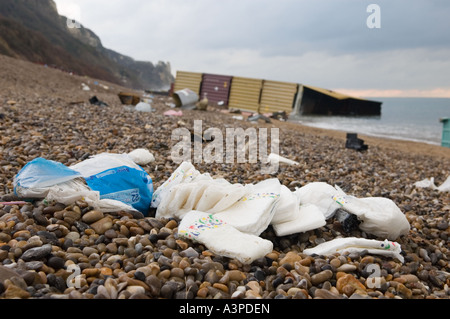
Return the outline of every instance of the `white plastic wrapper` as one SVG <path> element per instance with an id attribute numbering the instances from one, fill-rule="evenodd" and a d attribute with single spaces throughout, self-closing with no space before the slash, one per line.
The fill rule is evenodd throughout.
<path id="1" fill-rule="evenodd" d="M 348 195 L 338 195 L 333 198 L 342 206 L 342 208 L 346 211 L 357 216 L 361 223 L 358 228 L 368 233 L 378 237 L 393 240 L 397 239 L 399 236 L 406 235 L 410 229 L 410 225 L 406 217 L 392 200 L 386 198 L 378 197 L 358 198 Z"/>
<path id="2" fill-rule="evenodd" d="M 345 238 L 338 238 L 321 244 L 313 248 L 306 249 L 302 252 L 308 255 L 332 255 L 336 253 L 342 254 L 346 252 L 350 253 L 355 252 L 362 252 L 363 250 L 367 250 L 369 254 L 376 254 L 396 258 L 403 263 L 404 259 L 401 253 L 401 246 L 399 243 L 387 240 L 382 241 L 370 239 L 351 237 Z"/>
<path id="3" fill-rule="evenodd" d="M 436 186 L 434 181 L 434 177 L 424 179 L 415 183 L 414 184 L 415 187 L 420 188 L 428 188 L 432 189 L 437 190 L 440 192 L 450 192 L 450 176 L 448 176 L 446 180 L 439 186 Z"/>
<path id="4" fill-rule="evenodd" d="M 196 211 L 191 211 L 185 215 L 178 228 L 178 235 L 185 238 L 199 242 L 207 246 L 213 253 L 223 256 L 236 259 L 245 264 L 250 264 L 255 260 L 263 257 L 274 250 L 272 242 L 261 238 L 255 235 L 247 234 L 238 230 L 224 221 L 218 218 L 214 215 Z"/>

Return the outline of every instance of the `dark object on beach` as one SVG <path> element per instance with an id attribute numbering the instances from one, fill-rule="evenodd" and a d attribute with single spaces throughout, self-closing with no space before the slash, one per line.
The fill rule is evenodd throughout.
<path id="1" fill-rule="evenodd" d="M 261 114 L 255 114 L 257 115 L 253 115 L 247 118 L 247 121 L 254 122 L 256 122 L 261 119 L 265 121 L 265 123 L 271 123 L 271 122 L 270 118 L 267 117 Z"/>
<path id="2" fill-rule="evenodd" d="M 364 144 L 364 140 L 358 138 L 356 133 L 347 133 L 346 148 L 353 149 L 360 151 L 363 151 L 368 149 L 368 145 Z"/>
<path id="3" fill-rule="evenodd" d="M 121 92 L 118 94 L 120 101 L 121 99 L 121 103 L 125 105 L 137 105 L 141 100 L 140 96 L 139 96 L 136 94 L 124 92 Z"/>
<path id="4" fill-rule="evenodd" d="M 273 112 L 271 116 L 269 117 L 271 118 L 283 121 L 287 121 L 288 117 L 287 113 L 284 111 L 280 111 L 276 112 Z"/>
<path id="5" fill-rule="evenodd" d="M 343 230 L 347 233 L 349 233 L 354 230 L 358 229 L 358 225 L 360 224 L 360 221 L 358 220 L 356 215 L 349 213 L 344 210 L 340 209 L 338 209 L 335 213 L 334 217 L 341 225 Z"/>
<path id="6" fill-rule="evenodd" d="M 108 104 L 100 100 L 95 96 L 93 96 L 93 97 L 89 99 L 89 101 L 91 105 L 104 106 L 108 106 Z"/>

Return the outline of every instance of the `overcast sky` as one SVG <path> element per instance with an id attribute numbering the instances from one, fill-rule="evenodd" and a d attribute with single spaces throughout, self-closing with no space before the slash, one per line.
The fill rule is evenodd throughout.
<path id="1" fill-rule="evenodd" d="M 161 61 L 170 62 L 173 74 L 180 70 L 268 79 L 313 85 L 363 97 L 414 96 L 439 97 L 450 97 L 450 1 L 445 0 L 287 0 L 72 0 L 55 0 L 61 14 L 77 20 L 97 34 L 105 47 L 139 60 L 155 62 Z M 380 12 L 367 10 L 370 4 L 377 4 Z"/>

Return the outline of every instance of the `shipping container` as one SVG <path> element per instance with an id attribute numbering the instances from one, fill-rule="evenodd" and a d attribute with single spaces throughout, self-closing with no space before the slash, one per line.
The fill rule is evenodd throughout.
<path id="1" fill-rule="evenodd" d="M 231 85 L 230 93 L 229 98 L 229 108 L 233 108 L 256 113 L 259 111 L 261 90 L 262 89 L 263 81 L 262 79 L 258 79 L 239 77 L 233 77 Z"/>
<path id="2" fill-rule="evenodd" d="M 381 108 L 382 102 L 363 99 L 350 96 L 330 90 L 322 88 L 304 85 L 302 85 L 300 91 L 301 96 L 296 100 L 295 111 L 297 115 L 307 115 L 311 114 L 324 115 L 374 115 L 378 116 L 381 115 Z"/>
<path id="3" fill-rule="evenodd" d="M 215 103 L 221 106 L 226 106 L 228 105 L 230 89 L 233 76 L 220 75 L 212 74 L 203 74 L 201 87 L 200 98 L 205 98 L 205 93 L 209 102 Z"/>
<path id="4" fill-rule="evenodd" d="M 263 83 L 261 97 L 259 113 L 266 113 L 281 112 L 285 111 L 288 115 L 292 112 L 294 104 L 298 90 L 298 84 L 296 83 L 282 82 L 265 80 Z"/>
<path id="5" fill-rule="evenodd" d="M 181 71 L 177 71 L 174 87 L 173 91 L 176 92 L 187 88 L 188 89 L 192 90 L 194 92 L 198 95 L 200 94 L 200 90 L 202 79 L 202 73 L 191 72 Z"/>

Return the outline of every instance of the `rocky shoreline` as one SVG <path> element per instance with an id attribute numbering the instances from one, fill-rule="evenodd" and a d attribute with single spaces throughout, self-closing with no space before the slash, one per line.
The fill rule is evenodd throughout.
<path id="1" fill-rule="evenodd" d="M 280 155 L 299 162 L 299 166 L 281 165 L 276 175 L 260 175 L 259 164 L 197 164 L 196 169 L 235 183 L 255 183 L 269 177 L 276 177 L 291 190 L 311 182 L 321 181 L 340 186 L 346 193 L 359 197 L 380 196 L 392 199 L 405 214 L 411 225 L 410 233 L 396 240 L 401 245 L 405 262 L 366 253 L 308 257 L 301 251 L 335 238 L 349 236 L 375 238 L 357 229 L 347 234 L 338 221 L 331 218 L 325 226 L 315 230 L 278 238 L 270 227 L 260 235 L 274 243 L 273 252 L 249 265 L 242 264 L 236 260 L 214 255 L 205 246 L 177 237 L 178 219 L 156 219 L 153 211 L 146 217 L 125 212 L 101 213 L 81 201 L 69 206 L 40 200 L 30 203 L 0 204 L 0 298 L 103 299 L 140 299 L 144 298 L 193 299 L 356 299 L 363 298 L 416 299 L 448 299 L 450 295 L 450 226 L 450 196 L 435 190 L 414 188 L 414 182 L 433 176 L 439 185 L 450 173 L 450 153 L 445 149 L 433 146 L 434 152 L 420 152 L 421 143 L 409 144 L 417 147 L 396 147 L 395 142 L 370 139 L 368 152 L 357 152 L 344 147 L 344 133 L 331 132 L 273 120 L 271 124 L 259 123 L 260 127 L 280 127 Z M 156 161 L 143 166 L 152 178 L 155 189 L 165 181 L 179 165 L 170 161 L 172 130 L 179 127 L 193 128 L 193 120 L 203 119 L 203 128 L 251 127 L 256 124 L 237 120 L 212 108 L 206 111 L 183 110 L 183 117 L 171 117 L 163 115 L 171 101 L 169 97 L 155 96 L 152 105 L 155 111 L 150 113 L 137 112 L 124 107 L 116 97 L 121 88 L 110 85 L 108 89 L 95 86 L 92 81 L 1 56 L 5 69 L 0 73 L 0 203 L 21 200 L 12 194 L 14 177 L 25 164 L 38 156 L 70 166 L 100 152 L 127 153 L 137 148 L 146 148 L 154 154 Z M 108 103 L 107 107 L 92 105 L 86 101 L 94 95 Z M 376 286 L 369 265 L 375 265 L 380 272 Z M 82 81 L 91 86 L 91 92 L 80 89 Z"/>

